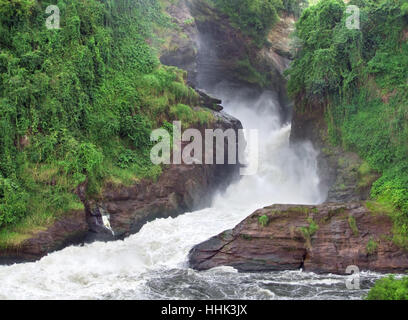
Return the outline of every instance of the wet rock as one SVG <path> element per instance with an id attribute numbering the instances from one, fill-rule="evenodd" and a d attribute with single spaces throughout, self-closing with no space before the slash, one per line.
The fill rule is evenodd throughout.
<path id="1" fill-rule="evenodd" d="M 181 0 L 169 5 L 166 12 L 172 17 L 172 21 L 178 26 L 175 30 L 171 30 L 168 36 L 168 43 L 161 48 L 160 57 L 161 63 L 171 66 L 175 66 L 187 71 L 187 78 L 188 84 L 194 87 L 198 84 L 196 83 L 197 71 L 197 59 L 198 51 L 196 43 L 198 32 L 194 17 L 192 16 L 185 0 Z"/>
<path id="2" fill-rule="evenodd" d="M 286 92 L 286 80 L 283 73 L 292 57 L 291 46 L 289 35 L 294 29 L 294 17 L 283 14 L 268 36 L 267 44 L 260 47 L 239 30 L 231 25 L 228 18 L 205 0 L 182 0 L 168 6 L 167 11 L 178 28 L 168 36 L 169 41 L 162 47 L 160 60 L 164 64 L 178 67 L 187 71 L 188 83 L 195 88 L 205 88 L 212 92 L 224 81 L 258 90 L 258 94 L 264 89 L 271 89 L 278 93 L 282 112 L 288 120 L 290 115 L 291 105 Z M 218 111 L 222 110 L 220 103 L 208 103 L 208 108 Z"/>
<path id="3" fill-rule="evenodd" d="M 202 90 L 195 89 L 197 90 L 196 91 L 200 96 L 200 101 L 202 106 L 218 112 L 223 110 L 223 108 L 221 105 L 222 101 L 218 99 L 212 97 Z"/>
<path id="4" fill-rule="evenodd" d="M 98 241 L 105 241 L 103 242 L 114 240 L 117 238 L 112 229 L 110 225 L 110 213 L 105 205 L 101 205 L 93 201 L 87 201 L 86 213 L 87 211 L 86 217 L 89 229 L 84 241 L 88 243 Z M 124 201 L 122 197 L 119 201 Z M 125 198 L 129 200 L 129 197 Z"/>
<path id="5" fill-rule="evenodd" d="M 53 251 L 59 250 L 68 245 L 83 243 L 82 242 L 89 230 L 84 211 L 79 210 L 66 213 L 50 226 L 44 230 L 37 232 L 33 232 L 33 235 L 16 246 L 0 250 L 0 264 L 6 264 L 18 262 L 34 261 Z"/>
<path id="6" fill-rule="evenodd" d="M 360 169 L 364 164 L 363 160 L 355 153 L 351 152 L 347 152 L 339 146 L 335 146 L 329 142 L 327 124 L 324 117 L 324 106 L 317 104 L 304 111 L 296 110 L 293 114 L 291 136 L 291 144 L 295 145 L 304 141 L 311 141 L 315 149 L 320 152 L 317 158 L 318 166 L 318 173 L 320 180 L 320 188 L 321 192 L 327 195 L 327 202 L 344 202 L 368 200 L 372 184 L 379 176 L 376 172 L 372 171 L 361 173 Z"/>
<path id="7" fill-rule="evenodd" d="M 220 266 L 231 266 L 241 271 L 265 271 L 296 270 L 302 268 L 306 271 L 325 273 L 345 274 L 348 266 L 353 265 L 358 266 L 360 270 L 368 270 L 380 272 L 404 272 L 408 267 L 408 252 L 396 246 L 392 241 L 392 220 L 385 214 L 371 212 L 361 201 L 345 204 L 329 203 L 317 206 L 276 205 L 258 210 L 239 224 L 232 230 L 226 231 L 194 247 L 189 254 L 189 262 L 191 267 L 198 270 L 204 270 Z"/>
<path id="8" fill-rule="evenodd" d="M 271 89 L 279 93 L 282 105 L 287 103 L 286 90 L 286 80 L 282 73 L 287 66 L 291 57 L 289 34 L 294 29 L 294 21 L 292 17 L 283 15 L 268 36 L 267 43 L 261 46 L 255 44 L 253 40 L 238 29 L 233 27 L 228 16 L 220 12 L 205 0 L 188 0 L 187 4 L 194 19 L 199 33 L 196 39 L 198 48 L 197 65 L 198 74 L 197 83 L 211 91 L 220 83 L 224 81 L 241 84 L 243 86 L 266 89 Z"/>

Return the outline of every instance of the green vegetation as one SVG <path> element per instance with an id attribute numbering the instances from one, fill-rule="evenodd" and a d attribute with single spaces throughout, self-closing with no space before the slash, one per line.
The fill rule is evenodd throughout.
<path id="1" fill-rule="evenodd" d="M 361 188 L 367 187 L 377 177 L 368 171 L 378 172 L 382 177 L 375 181 L 371 190 L 371 197 L 386 206 L 391 205 L 393 209 L 390 214 L 395 223 L 394 231 L 396 242 L 403 243 L 408 239 L 408 93 L 408 19 L 407 4 L 405 0 L 351 0 L 349 5 L 357 5 L 360 9 L 361 20 L 360 29 L 347 29 L 346 24 L 346 4 L 340 0 L 325 0 L 305 10 L 297 23 L 295 35 L 299 38 L 300 47 L 296 58 L 287 74 L 290 78 L 288 85 L 289 91 L 296 101 L 297 112 L 320 112 L 326 120 L 330 142 L 336 145 L 341 145 L 344 149 L 357 152 L 367 163 L 359 170 Z"/>
<path id="2" fill-rule="evenodd" d="M 348 222 L 350 227 L 353 232 L 354 236 L 358 236 L 359 235 L 359 231 L 357 225 L 355 217 L 350 215 L 348 218 Z"/>
<path id="3" fill-rule="evenodd" d="M 264 216 L 260 216 L 258 220 L 259 224 L 263 227 L 266 227 L 268 225 L 269 221 L 269 219 L 267 215 L 262 215 Z"/>
<path id="4" fill-rule="evenodd" d="M 302 213 L 308 216 L 309 216 L 310 213 L 318 213 L 318 209 L 316 208 L 312 208 L 312 209 L 308 206 L 298 206 L 296 207 L 290 207 L 289 211 L 290 210 L 292 212 Z"/>
<path id="5" fill-rule="evenodd" d="M 24 238 L 25 234 L 50 223 L 60 214 L 84 207 L 75 194 L 77 186 L 86 182 L 89 196 L 97 195 L 107 181 L 119 184 L 133 182 L 143 177 L 156 178 L 162 169 L 152 165 L 149 158 L 151 130 L 176 119 L 203 122 L 210 121 L 212 117 L 206 112 L 196 112 L 193 108 L 198 100 L 197 94 L 185 84 L 185 71 L 160 65 L 155 48 L 161 44 L 158 30 L 172 27 L 168 17 L 162 14 L 161 2 L 157 0 L 57 0 L 61 16 L 61 29 L 49 30 L 45 27 L 46 17 L 45 8 L 56 1 L 18 0 L 0 0 L 0 242 L 14 243 L 18 239 Z"/>
<path id="6" fill-rule="evenodd" d="M 397 279 L 392 275 L 387 277 L 386 277 L 376 281 L 375 286 L 371 288 L 366 298 L 368 300 L 408 300 L 408 277 L 404 277 L 401 279 Z"/>
<path id="7" fill-rule="evenodd" d="M 292 14 L 297 18 L 299 18 L 303 10 L 308 7 L 309 3 L 309 0 L 282 0 L 283 8 L 284 11 L 290 14 Z"/>
<path id="8" fill-rule="evenodd" d="M 318 231 L 319 227 L 317 223 L 312 219 L 314 218 L 308 218 L 307 220 L 309 224 L 309 226 L 307 227 L 300 227 L 299 229 L 302 234 L 303 238 L 307 241 L 306 242 L 307 247 L 311 248 L 311 237 Z"/>
<path id="9" fill-rule="evenodd" d="M 251 235 L 243 234 L 241 236 L 244 240 L 249 241 L 253 240 L 252 239 L 252 236 Z"/>
<path id="10" fill-rule="evenodd" d="M 227 0 L 211 0 L 215 7 L 228 16 L 233 26 L 241 30 L 245 34 L 249 36 L 257 42 L 262 43 L 265 39 L 268 32 L 277 20 L 278 19 L 277 10 L 282 8 L 282 0 L 237 0 L 233 1 Z"/>
<path id="11" fill-rule="evenodd" d="M 258 84 L 262 87 L 266 87 L 268 84 L 268 80 L 265 74 L 260 73 L 259 71 L 254 68 L 247 56 L 247 58 L 246 59 L 237 61 L 235 71 L 237 78 L 237 79 L 242 80 L 251 84 Z"/>
<path id="12" fill-rule="evenodd" d="M 301 5 L 306 5 L 307 1 L 303 0 L 233 0 L 207 0 L 211 3 L 218 9 L 229 17 L 232 25 L 254 40 L 255 43 L 261 45 L 265 42 L 267 34 L 273 26 L 278 20 L 278 12 L 284 10 L 289 13 L 293 13 L 297 17 L 301 11 Z"/>
<path id="13" fill-rule="evenodd" d="M 169 114 L 172 118 L 177 119 L 181 121 L 184 127 L 188 127 L 193 124 L 196 123 L 204 124 L 213 121 L 213 116 L 210 111 L 204 110 L 195 111 L 189 106 L 181 103 L 170 107 Z"/>
<path id="14" fill-rule="evenodd" d="M 378 249 L 378 244 L 375 240 L 371 239 L 370 239 L 367 244 L 366 246 L 366 250 L 369 255 L 372 255 L 376 253 Z"/>
<path id="15" fill-rule="evenodd" d="M 188 19 L 184 20 L 184 24 L 187 25 L 193 25 L 195 23 L 195 19 L 193 18 Z"/>
<path id="16" fill-rule="evenodd" d="M 301 228 L 303 233 L 305 233 L 311 236 L 313 236 L 319 228 L 319 227 L 315 221 L 311 218 L 308 218 L 307 220 L 309 224 L 308 228 L 304 227 Z"/>
<path id="17" fill-rule="evenodd" d="M 371 168 L 367 162 L 363 162 L 359 168 L 358 171 L 358 185 L 359 189 L 363 189 L 371 187 L 374 182 L 378 179 L 378 174 L 374 171 Z"/>

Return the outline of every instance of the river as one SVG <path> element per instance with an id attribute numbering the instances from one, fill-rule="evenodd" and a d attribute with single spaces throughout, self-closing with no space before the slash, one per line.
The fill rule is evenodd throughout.
<path id="1" fill-rule="evenodd" d="M 160 219 L 146 224 L 140 232 L 124 240 L 106 243 L 99 242 L 82 246 L 73 246 L 51 254 L 36 262 L 0 267 L 0 299 L 360 299 L 366 294 L 368 289 L 380 275 L 373 273 L 361 273 L 361 290 L 346 290 L 346 276 L 320 275 L 298 271 L 259 273 L 239 273 L 229 267 L 218 268 L 203 272 L 198 272 L 188 268 L 187 259 L 189 250 L 195 245 L 225 230 L 233 227 L 258 208 L 276 203 L 315 204 L 323 202 L 326 195 L 319 190 L 316 163 L 317 152 L 310 143 L 299 144 L 293 148 L 289 145 L 290 125 L 281 122 L 278 102 L 273 92 L 266 91 L 254 98 L 249 98 L 245 91 L 240 88 L 220 86 L 218 92 L 214 92 L 223 102 L 226 111 L 241 120 L 245 128 L 255 128 L 259 130 L 260 144 L 259 169 L 257 174 L 243 177 L 214 198 L 212 206 L 203 210 L 187 213 L 176 218 Z"/>

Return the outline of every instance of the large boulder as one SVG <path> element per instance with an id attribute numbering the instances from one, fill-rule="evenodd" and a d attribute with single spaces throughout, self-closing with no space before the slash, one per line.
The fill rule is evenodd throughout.
<path id="1" fill-rule="evenodd" d="M 368 209 L 366 203 L 357 202 L 345 204 L 324 204 L 317 206 L 274 205 L 258 210 L 244 220 L 232 230 L 226 231 L 194 247 L 189 254 L 189 262 L 191 267 L 198 270 L 204 270 L 220 266 L 231 266 L 241 271 L 251 272 L 256 271 L 273 271 L 301 269 L 319 273 L 326 273 L 345 274 L 348 266 L 356 266 L 361 270 L 369 270 L 381 272 L 404 272 L 408 267 L 408 252 L 395 245 L 392 241 L 392 222 L 386 214 Z"/>

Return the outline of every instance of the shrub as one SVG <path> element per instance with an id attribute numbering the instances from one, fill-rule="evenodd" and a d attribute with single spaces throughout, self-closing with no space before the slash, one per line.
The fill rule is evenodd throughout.
<path id="1" fill-rule="evenodd" d="M 192 109 L 188 106 L 183 104 L 179 104 L 172 106 L 170 109 L 170 115 L 176 120 L 178 120 L 182 122 L 183 127 L 187 126 L 193 122 L 194 118 L 194 113 Z"/>
<path id="2" fill-rule="evenodd" d="M 355 217 L 350 215 L 348 218 L 348 222 L 350 227 L 353 232 L 354 236 L 358 236 L 359 232 L 356 221 Z"/>
<path id="3" fill-rule="evenodd" d="M 372 255 L 376 253 L 378 248 L 378 244 L 375 240 L 371 239 L 370 239 L 367 244 L 366 246 L 366 250 L 369 255 Z"/>
<path id="4" fill-rule="evenodd" d="M 14 181 L 10 179 L 5 179 L 0 176 L 0 227 L 18 222 L 26 213 L 28 201 L 28 194 Z"/>
<path id="5" fill-rule="evenodd" d="M 359 188 L 371 187 L 371 197 L 383 203 L 387 202 L 393 206 L 393 211 L 389 213 L 394 222 L 394 234 L 399 239 L 397 243 L 408 243 L 408 146 L 406 142 L 408 137 L 408 123 L 406 119 L 408 100 L 407 90 L 408 58 L 408 44 L 403 38 L 408 27 L 406 11 L 407 5 L 405 0 L 388 1 L 360 0 L 351 0 L 348 5 L 356 5 L 360 8 L 361 18 L 360 30 L 349 30 L 346 26 L 347 15 L 344 2 L 340 0 L 325 0 L 305 10 L 296 24 L 295 35 L 300 45 L 293 63 L 286 73 L 289 77 L 288 89 L 295 101 L 298 112 L 307 112 L 321 113 L 327 125 L 327 139 L 330 143 L 341 146 L 348 151 L 357 152 L 366 163 L 359 173 L 360 177 Z M 370 168 L 376 172 L 371 174 L 366 171 Z M 382 176 L 374 182 L 378 174 Z"/>
<path id="6" fill-rule="evenodd" d="M 263 227 L 266 227 L 268 225 L 269 221 L 269 219 L 267 215 L 262 215 L 264 216 L 260 216 L 258 219 L 259 224 Z"/>
<path id="7" fill-rule="evenodd" d="M 262 43 L 264 40 L 268 32 L 277 20 L 277 11 L 283 7 L 281 0 L 237 0 L 233 1 L 225 0 L 213 0 L 215 5 L 219 10 L 228 15 L 233 25 L 240 29 L 245 34 L 250 36 L 258 43 Z"/>
<path id="8" fill-rule="evenodd" d="M 387 277 L 377 280 L 373 288 L 371 288 L 366 298 L 368 300 L 408 300 L 408 277 L 404 277 L 401 279 L 397 279 L 392 275 Z"/>

